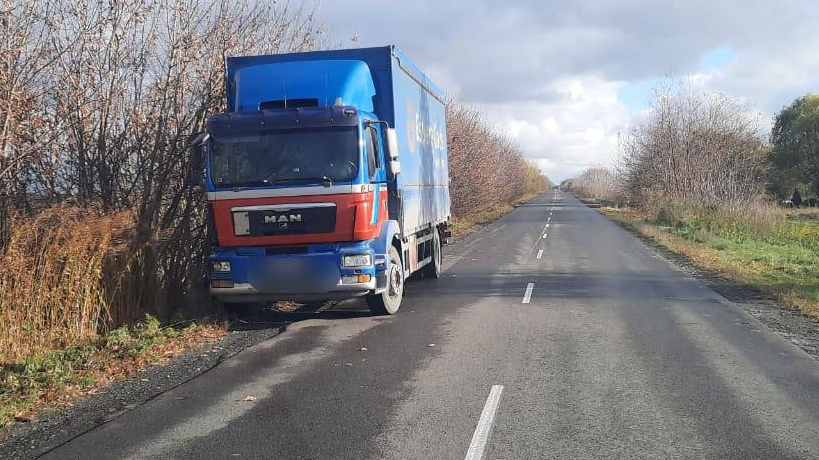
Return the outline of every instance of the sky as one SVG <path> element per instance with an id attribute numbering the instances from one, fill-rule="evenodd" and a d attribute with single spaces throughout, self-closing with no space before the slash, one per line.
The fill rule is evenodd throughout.
<path id="1" fill-rule="evenodd" d="M 776 112 L 807 92 L 819 92 L 819 0 L 700 0 L 672 1 L 624 0 L 413 0 L 322 0 L 318 6 L 318 18 L 327 24 L 332 38 L 343 47 L 398 45 L 434 82 L 451 96 L 481 108 L 488 121 L 511 136 L 554 182 L 573 176 L 588 166 L 611 165 L 616 161 L 618 133 L 627 133 L 631 124 L 645 115 L 653 88 L 673 78 L 700 88 L 737 97 L 768 124 Z"/>

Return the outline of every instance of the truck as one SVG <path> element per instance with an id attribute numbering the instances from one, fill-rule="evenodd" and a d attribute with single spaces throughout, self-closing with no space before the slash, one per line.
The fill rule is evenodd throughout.
<path id="1" fill-rule="evenodd" d="M 227 112 L 213 115 L 191 143 L 192 180 L 206 192 L 209 224 L 214 241 L 209 259 L 209 285 L 211 296 L 229 307 L 283 300 L 312 302 L 363 297 L 373 315 L 394 315 L 400 308 L 406 280 L 414 274 L 427 279 L 441 276 L 442 246 L 449 236 L 450 203 L 444 93 L 395 46 L 225 58 Z"/>

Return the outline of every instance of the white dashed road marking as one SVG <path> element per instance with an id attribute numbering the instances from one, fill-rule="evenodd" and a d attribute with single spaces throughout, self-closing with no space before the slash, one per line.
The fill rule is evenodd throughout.
<path id="1" fill-rule="evenodd" d="M 529 304 L 531 299 L 532 294 L 534 287 L 535 283 L 528 283 L 522 301 L 523 304 Z"/>
<path id="2" fill-rule="evenodd" d="M 503 389 L 503 385 L 493 385 L 482 412 L 474 433 L 468 450 L 465 459 L 468 460 L 482 460 L 485 447 L 486 446 L 499 404 Z"/>

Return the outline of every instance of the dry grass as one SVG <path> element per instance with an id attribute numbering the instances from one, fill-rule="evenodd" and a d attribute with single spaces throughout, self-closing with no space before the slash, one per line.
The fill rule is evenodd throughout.
<path id="1" fill-rule="evenodd" d="M 109 331 L 115 324 L 111 310 L 118 309 L 128 296 L 121 281 L 127 273 L 135 251 L 127 244 L 133 231 L 134 216 L 130 211 L 110 215 L 59 205 L 30 218 L 13 217 L 10 236 L 0 256 L 0 326 L 4 332 L 0 337 L 0 427 L 14 420 L 25 421 L 44 408 L 68 405 L 106 384 L 207 342 L 219 340 L 226 332 L 221 326 L 192 326 L 181 331 L 171 328 L 162 328 L 154 317 L 146 317 L 132 325 Z"/>
<path id="2" fill-rule="evenodd" d="M 132 213 L 125 212 L 104 216 L 70 207 L 58 206 L 31 218 L 13 218 L 10 238 L 0 259 L 0 325 L 4 332 L 0 337 L 0 363 L 14 363 L 45 350 L 60 348 L 96 337 L 101 328 L 107 325 L 110 317 L 108 308 L 113 293 L 105 288 L 103 269 L 110 255 L 122 250 L 123 238 L 133 226 Z"/>

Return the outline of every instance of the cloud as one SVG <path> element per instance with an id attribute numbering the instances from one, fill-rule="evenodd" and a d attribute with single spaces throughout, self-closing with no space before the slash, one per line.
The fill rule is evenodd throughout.
<path id="1" fill-rule="evenodd" d="M 482 104 L 488 117 L 514 137 L 531 159 L 535 160 L 545 173 L 557 181 L 570 177 L 588 166 L 612 165 L 617 145 L 617 135 L 627 129 L 631 114 L 630 109 L 617 98 L 618 90 L 623 83 L 605 81 L 597 76 L 561 78 L 553 82 L 552 89 L 561 96 L 548 104 L 535 101 L 519 103 L 500 103 Z"/>
<path id="2" fill-rule="evenodd" d="M 819 45 L 819 3 L 790 0 L 749 3 L 745 0 L 690 0 L 686 2 L 659 2 L 647 0 L 559 0 L 555 1 L 525 0 L 499 2 L 492 0 L 411 1 L 356 0 L 354 9 L 349 1 L 325 0 L 319 5 L 318 18 L 326 21 L 343 46 L 398 45 L 442 88 L 459 99 L 480 106 L 524 147 L 528 155 L 557 179 L 573 174 L 579 165 L 611 163 L 617 133 L 625 130 L 630 119 L 644 112 L 652 87 L 667 76 L 686 78 L 709 90 L 735 95 L 760 108 L 766 118 L 804 92 L 818 90 L 819 63 L 815 51 Z M 356 43 L 344 41 L 353 35 L 361 37 Z"/>

